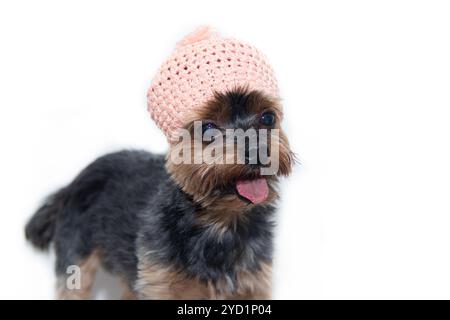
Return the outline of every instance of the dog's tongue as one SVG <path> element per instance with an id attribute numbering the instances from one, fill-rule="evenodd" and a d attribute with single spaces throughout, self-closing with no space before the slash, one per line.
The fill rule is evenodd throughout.
<path id="1" fill-rule="evenodd" d="M 252 203 L 257 204 L 261 203 L 267 199 L 269 192 L 267 181 L 263 177 L 258 179 L 250 180 L 238 180 L 236 183 L 236 188 L 238 193 L 242 196 L 251 201 Z"/>

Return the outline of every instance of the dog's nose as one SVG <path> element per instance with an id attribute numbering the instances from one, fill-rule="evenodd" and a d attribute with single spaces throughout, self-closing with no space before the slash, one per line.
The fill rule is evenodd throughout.
<path id="1" fill-rule="evenodd" d="M 265 143 L 261 143 L 261 142 L 257 145 L 253 146 L 249 146 L 247 145 L 245 149 L 245 164 L 256 165 L 265 165 L 268 163 L 270 156 L 270 150 L 267 144 Z"/>
<path id="2" fill-rule="evenodd" d="M 258 146 L 246 146 L 245 151 L 245 164 L 259 164 L 259 150 Z"/>

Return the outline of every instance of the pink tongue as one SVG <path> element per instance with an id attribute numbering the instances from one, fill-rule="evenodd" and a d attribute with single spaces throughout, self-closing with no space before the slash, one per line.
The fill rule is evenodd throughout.
<path id="1" fill-rule="evenodd" d="M 267 199 L 269 192 L 267 181 L 263 177 L 258 179 L 250 180 L 238 180 L 236 183 L 236 188 L 238 193 L 255 204 L 259 204 Z"/>

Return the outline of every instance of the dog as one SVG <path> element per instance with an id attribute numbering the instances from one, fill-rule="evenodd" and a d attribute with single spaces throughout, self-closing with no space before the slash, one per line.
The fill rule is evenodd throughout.
<path id="1" fill-rule="evenodd" d="M 269 299 L 271 295 L 271 273 L 272 265 L 274 216 L 279 195 L 277 186 L 280 177 L 289 175 L 295 160 L 287 138 L 281 127 L 283 116 L 280 101 L 262 90 L 253 90 L 248 84 L 224 91 L 216 91 L 199 107 L 183 117 L 182 129 L 189 134 L 187 139 L 169 142 L 169 152 L 164 156 L 138 150 L 126 150 L 102 156 L 86 167 L 70 184 L 49 196 L 27 224 L 25 232 L 27 239 L 38 248 L 47 249 L 52 242 L 56 255 L 57 293 L 60 299 L 90 299 L 96 271 L 100 265 L 120 279 L 124 287 L 123 299 Z M 264 164 L 258 153 L 256 158 L 250 156 L 252 146 L 246 141 L 243 163 L 211 163 L 188 161 L 177 162 L 173 160 L 176 155 L 182 154 L 192 160 L 221 138 L 229 129 L 256 130 L 266 129 L 270 133 L 266 147 L 269 161 Z M 236 148 L 219 147 L 214 150 L 224 159 L 235 158 Z M 72 274 L 68 270 L 75 265 L 81 273 L 77 287 L 69 286 Z M 269 175 L 261 175 L 261 168 L 267 168 L 272 162 L 277 150 L 277 168 Z M 195 134 L 195 123 L 200 123 L 201 142 Z M 234 138 L 227 146 L 238 144 Z M 270 134 L 276 131 L 278 135 L 276 140 Z M 256 137 L 260 146 L 261 137 L 259 132 Z M 203 138 L 213 131 L 208 141 Z"/>

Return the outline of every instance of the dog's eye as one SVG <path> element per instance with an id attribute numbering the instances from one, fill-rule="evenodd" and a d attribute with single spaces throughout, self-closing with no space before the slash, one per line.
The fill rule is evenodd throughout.
<path id="1" fill-rule="evenodd" d="M 261 116 L 260 121 L 261 124 L 265 126 L 269 126 L 269 127 L 274 125 L 276 119 L 274 113 L 273 113 L 269 111 L 268 112 L 264 112 Z"/>
<path id="2" fill-rule="evenodd" d="M 206 132 L 211 129 L 217 129 L 217 127 L 214 123 L 210 122 L 209 122 L 202 124 L 202 133 L 205 134 L 205 132 Z"/>

